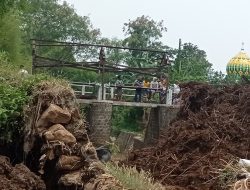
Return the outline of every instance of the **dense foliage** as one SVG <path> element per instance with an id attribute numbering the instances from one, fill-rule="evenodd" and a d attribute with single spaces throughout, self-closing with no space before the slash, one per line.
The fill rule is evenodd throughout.
<path id="1" fill-rule="evenodd" d="M 0 143 L 10 142 L 17 137 L 21 135 L 24 128 L 24 121 L 23 110 L 28 101 L 32 91 L 33 86 L 37 84 L 41 81 L 51 77 L 44 75 L 32 75 L 25 77 L 27 78 L 22 78 L 18 73 L 18 69 L 14 66 L 9 63 L 4 53 L 0 53 L 0 135 L 1 133 L 0 139 Z"/>
<path id="2" fill-rule="evenodd" d="M 176 59 L 172 68 L 172 72 L 171 76 L 173 81 L 207 81 L 212 65 L 207 59 L 206 52 L 202 50 L 200 50 L 197 46 L 190 43 L 185 43 L 182 48 L 178 50 Z"/>

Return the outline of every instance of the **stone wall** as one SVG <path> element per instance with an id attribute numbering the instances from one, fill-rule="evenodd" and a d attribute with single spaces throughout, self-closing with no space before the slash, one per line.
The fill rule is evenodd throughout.
<path id="1" fill-rule="evenodd" d="M 94 102 L 91 104 L 89 118 L 90 130 L 90 134 L 89 136 L 92 142 L 97 146 L 106 144 L 107 141 L 109 141 L 111 129 L 112 106 L 112 104 L 111 103 L 103 102 Z"/>

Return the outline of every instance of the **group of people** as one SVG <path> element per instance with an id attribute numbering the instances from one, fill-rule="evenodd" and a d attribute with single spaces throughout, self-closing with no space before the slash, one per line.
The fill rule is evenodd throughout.
<path id="1" fill-rule="evenodd" d="M 159 78 L 155 77 L 152 78 L 152 81 L 149 81 L 148 79 L 141 76 L 139 76 L 135 81 L 133 85 L 135 88 L 135 92 L 134 101 L 137 102 L 142 102 L 142 97 L 146 97 L 146 101 L 151 101 L 154 97 L 156 93 L 159 93 L 160 103 L 166 103 L 166 99 L 168 84 L 166 76 L 165 78 L 164 76 Z M 115 85 L 116 85 L 116 98 L 117 100 L 121 100 L 122 96 L 122 92 L 123 82 L 120 75 L 118 75 L 117 78 Z"/>
<path id="2" fill-rule="evenodd" d="M 152 81 L 150 81 L 147 79 L 139 76 L 135 82 L 134 81 L 134 85 L 136 88 L 134 100 L 136 102 L 141 102 L 142 100 L 142 96 L 143 94 L 146 98 L 146 101 L 151 101 L 152 97 L 153 99 L 155 95 L 157 93 L 159 93 L 160 101 L 160 103 L 166 103 L 166 99 L 167 89 L 168 85 L 167 80 L 165 77 L 157 78 L 158 77 L 153 77 Z"/>

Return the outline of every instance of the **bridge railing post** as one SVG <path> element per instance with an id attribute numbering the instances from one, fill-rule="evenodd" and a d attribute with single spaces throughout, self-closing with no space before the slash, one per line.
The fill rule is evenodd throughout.
<path id="1" fill-rule="evenodd" d="M 84 85 L 82 85 L 82 87 L 81 94 L 84 95 L 85 95 L 86 90 L 86 86 Z"/>
<path id="2" fill-rule="evenodd" d="M 169 88 L 167 92 L 166 104 L 168 105 L 172 105 L 172 94 L 173 92 L 171 88 Z"/>
<path id="3" fill-rule="evenodd" d="M 103 94 L 104 92 L 103 100 L 106 100 L 107 96 L 106 98 L 107 92 L 106 94 L 108 86 L 109 85 L 105 84 L 104 85 Z"/>
<path id="4" fill-rule="evenodd" d="M 97 85 L 98 89 L 97 96 L 97 100 L 100 100 L 98 101 L 102 100 L 102 86 L 101 85 Z"/>
<path id="5" fill-rule="evenodd" d="M 110 93 L 111 99 L 114 99 L 114 87 L 111 87 L 110 89 Z"/>

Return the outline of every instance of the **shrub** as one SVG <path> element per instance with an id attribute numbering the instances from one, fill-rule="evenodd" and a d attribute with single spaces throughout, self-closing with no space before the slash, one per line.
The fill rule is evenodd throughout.
<path id="1" fill-rule="evenodd" d="M 12 141 L 12 138 L 15 133 L 17 136 L 22 129 L 23 124 L 22 119 L 22 109 L 28 98 L 24 92 L 18 88 L 12 86 L 8 84 L 1 83 L 0 86 L 0 133 L 1 135 L 0 140 L 3 141 L 8 142 Z"/>

